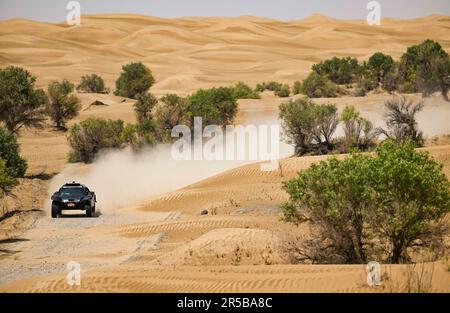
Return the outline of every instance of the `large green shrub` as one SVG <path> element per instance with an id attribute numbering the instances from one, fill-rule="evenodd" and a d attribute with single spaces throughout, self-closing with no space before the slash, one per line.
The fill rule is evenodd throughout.
<path id="1" fill-rule="evenodd" d="M 441 220 L 450 210 L 450 184 L 442 170 L 442 166 L 431 159 L 427 153 L 415 151 L 413 143 L 400 146 L 388 140 L 378 148 L 375 155 L 354 153 L 348 158 L 341 160 L 334 158 L 312 165 L 309 169 L 299 172 L 298 177 L 285 183 L 284 187 L 291 199 L 283 206 L 284 216 L 287 221 L 298 222 L 306 219 L 311 221 L 315 230 L 312 239 L 305 242 L 302 253 L 314 262 L 332 263 L 366 263 L 369 259 L 396 263 L 409 261 L 408 248 L 419 245 L 423 248 L 429 247 L 431 241 L 442 240 L 438 225 Z"/>
<path id="2" fill-rule="evenodd" d="M 81 81 L 79 85 L 77 86 L 77 90 L 81 92 L 92 93 L 106 93 L 107 91 L 105 85 L 105 83 L 102 77 L 96 74 L 90 74 L 88 75 L 84 75 L 81 77 Z"/>
<path id="3" fill-rule="evenodd" d="M 22 68 L 14 66 L 9 66 L 0 70 L 0 120 L 9 131 L 16 133 L 23 127 L 41 127 L 45 117 L 44 106 L 47 100 L 44 90 L 36 89 L 35 84 L 36 78 L 26 70 Z"/>
<path id="4" fill-rule="evenodd" d="M 143 63 L 140 62 L 136 63 L 131 63 L 123 66 L 121 75 L 116 82 L 116 86 L 115 95 L 136 99 L 137 96 L 148 91 L 150 87 L 154 84 L 155 80 L 150 69 L 146 67 Z"/>
<path id="5" fill-rule="evenodd" d="M 158 99 L 153 95 L 149 93 L 145 93 L 137 96 L 138 101 L 134 104 L 134 108 L 136 116 L 138 123 L 144 123 L 144 122 L 152 120 L 153 118 L 152 112 L 154 107 L 155 107 L 158 102 Z"/>
<path id="6" fill-rule="evenodd" d="M 400 73 L 403 83 L 403 91 L 408 91 L 413 92 L 420 91 L 426 96 L 436 91 L 441 91 L 446 98 L 450 85 L 450 81 L 447 80 L 450 73 L 450 62 L 448 53 L 442 47 L 439 43 L 432 40 L 426 40 L 418 45 L 414 45 L 408 48 L 406 53 L 401 57 L 400 66 Z"/>
<path id="7" fill-rule="evenodd" d="M 258 92 L 254 90 L 244 83 L 243 82 L 239 82 L 233 86 L 233 95 L 235 99 L 260 99 L 260 96 Z"/>
<path id="8" fill-rule="evenodd" d="M 312 66 L 312 70 L 318 74 L 325 76 L 333 82 L 337 84 L 348 84 L 353 82 L 358 73 L 359 69 L 358 59 L 349 57 L 343 58 L 334 57 L 334 58 L 327 60 L 321 62 Z"/>
<path id="9" fill-rule="evenodd" d="M 238 105 L 233 93 L 233 88 L 220 87 L 219 88 L 205 89 L 199 89 L 189 97 L 189 101 L 188 110 L 192 117 L 203 117 L 203 125 L 219 125 L 224 126 L 229 124 L 233 121 L 237 111 Z"/>
<path id="10" fill-rule="evenodd" d="M 283 84 L 279 90 L 275 91 L 275 93 L 274 94 L 279 97 L 289 97 L 291 92 L 290 87 L 288 84 Z"/>
<path id="11" fill-rule="evenodd" d="M 7 175 L 13 178 L 23 177 L 27 169 L 27 163 L 20 155 L 20 147 L 14 134 L 6 129 L 0 127 L 0 158 L 5 162 L 5 166 Z"/>
<path id="12" fill-rule="evenodd" d="M 6 195 L 11 189 L 11 188 L 17 184 L 17 180 L 14 178 L 10 176 L 7 169 L 5 159 L 4 161 L 1 157 L 0 160 L 0 199 Z"/>
<path id="13" fill-rule="evenodd" d="M 188 110 L 189 102 L 187 98 L 181 97 L 175 94 L 168 94 L 161 98 L 161 104 L 156 109 L 155 117 L 156 123 L 156 129 L 157 135 L 159 140 L 164 141 L 170 141 L 172 128 L 178 125 L 186 125 L 189 127 L 191 124 L 191 114 Z"/>
<path id="14" fill-rule="evenodd" d="M 66 80 L 62 80 L 61 82 L 55 81 L 51 82 L 48 87 L 48 101 L 46 106 L 46 110 L 50 118 L 58 129 L 65 129 L 67 121 L 72 118 L 76 117 L 81 109 L 81 102 L 75 94 L 73 94 L 74 88 L 73 84 Z"/>
<path id="15" fill-rule="evenodd" d="M 108 120 L 100 118 L 88 118 L 80 123 L 72 126 L 69 131 L 67 138 L 72 150 L 69 155 L 69 161 L 74 162 L 80 162 L 89 163 L 93 161 L 95 157 L 102 149 L 115 148 L 120 148 L 122 144 L 121 136 L 124 126 L 123 120 Z"/>
<path id="16" fill-rule="evenodd" d="M 371 56 L 368 61 L 367 66 L 370 70 L 374 74 L 376 78 L 378 83 L 382 82 L 387 73 L 393 69 L 395 63 L 392 57 L 388 55 L 386 55 L 380 52 L 377 52 Z"/>
<path id="17" fill-rule="evenodd" d="M 279 116 L 284 133 L 289 143 L 294 144 L 295 148 L 296 154 L 300 155 L 309 154 L 326 154 L 333 148 L 332 137 L 338 124 L 338 120 L 337 109 L 335 105 L 329 104 L 316 105 L 309 99 L 304 98 L 291 101 L 281 104 L 279 108 Z"/>
<path id="18" fill-rule="evenodd" d="M 337 86 L 324 75 L 315 72 L 311 72 L 309 76 L 302 82 L 301 89 L 301 93 L 306 95 L 311 98 L 317 98 L 326 97 L 324 98 L 332 97 L 336 97 L 338 91 Z"/>

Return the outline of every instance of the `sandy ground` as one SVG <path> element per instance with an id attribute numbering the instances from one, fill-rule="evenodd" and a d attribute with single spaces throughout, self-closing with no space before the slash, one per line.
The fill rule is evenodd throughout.
<path id="1" fill-rule="evenodd" d="M 308 232 L 307 225 L 296 226 L 282 222 L 279 205 L 288 198 L 281 188 L 282 182 L 295 176 L 297 172 L 326 157 L 283 158 L 277 171 L 262 172 L 258 163 L 227 167 L 204 179 L 186 180 L 182 188 L 165 186 L 164 192 L 154 193 L 145 191 L 144 196 L 115 211 L 99 203 L 99 213 L 94 219 L 74 214 L 51 220 L 46 202 L 53 185 L 67 170 L 66 157 L 69 150 L 64 134 L 47 127 L 42 130 L 26 130 L 20 136 L 22 153 L 29 163 L 28 175 L 14 191 L 17 197 L 8 199 L 7 209 L 16 212 L 0 222 L 0 292 L 43 292 L 288 292 L 406 292 L 408 276 L 422 272 L 426 291 L 450 291 L 450 273 L 442 261 L 413 267 L 404 265 L 382 265 L 383 285 L 375 288 L 367 287 L 365 265 L 294 265 L 289 241 Z M 241 80 L 251 84 L 264 80 L 275 79 L 288 82 L 304 77 L 313 62 L 335 55 L 352 55 L 364 59 L 377 50 L 400 56 L 407 46 L 427 38 L 438 39 L 449 51 L 448 29 L 450 21 L 449 17 L 435 16 L 411 21 L 385 20 L 380 28 L 370 27 L 359 21 L 339 21 L 319 16 L 300 21 L 285 22 L 249 17 L 232 19 L 218 18 L 190 18 L 174 20 L 122 15 L 84 17 L 82 26 L 71 28 L 61 25 L 14 20 L 0 22 L 0 65 L 17 64 L 25 66 L 38 76 L 39 85 L 64 77 L 76 82 L 86 71 L 103 74 L 110 87 L 119 73 L 121 64 L 141 59 L 154 71 L 158 82 L 151 90 L 158 94 L 168 91 L 184 94 L 197 88 L 231 83 Z M 425 109 L 419 116 L 419 125 L 430 140 L 427 150 L 444 165 L 446 174 L 450 176 L 450 139 L 444 135 L 432 140 L 433 136 L 450 133 L 450 107 L 439 95 L 426 99 Z M 84 109 L 71 124 L 93 115 L 134 122 L 133 101 L 110 95 L 80 94 Z M 277 106 L 285 100 L 264 92 L 262 100 L 240 100 L 236 123 L 277 123 Z M 392 96 L 385 94 L 373 94 L 363 98 L 316 99 L 316 103 L 333 102 L 341 109 L 347 104 L 353 104 L 377 125 L 381 124 L 383 101 Z M 81 286 L 70 286 L 66 283 L 67 265 L 71 260 L 81 264 Z M 170 167 L 148 174 L 156 179 L 171 179 Z M 90 166 L 74 165 L 71 170 L 84 173 L 95 172 L 97 164 Z M 105 102 L 105 106 L 90 106 L 96 99 Z M 208 215 L 201 215 L 202 210 L 208 210 Z"/>
<path id="2" fill-rule="evenodd" d="M 177 190 L 151 196 L 147 200 L 116 210 L 107 210 L 99 204 L 101 213 L 97 217 L 88 219 L 80 215 L 68 215 L 58 219 L 50 219 L 42 198 L 47 196 L 47 186 L 51 180 L 25 179 L 16 192 L 20 199 L 28 199 L 21 207 L 35 209 L 26 217 L 16 214 L 2 222 L 3 238 L 0 254 L 0 291 L 51 292 L 61 291 L 166 292 L 328 292 L 390 292 L 405 291 L 405 276 L 412 271 L 408 266 L 382 266 L 385 282 L 382 287 L 370 288 L 365 284 L 365 267 L 361 265 L 338 265 L 334 266 L 294 265 L 289 244 L 293 237 L 308 233 L 307 225 L 295 226 L 280 221 L 280 204 L 288 198 L 281 188 L 281 182 L 295 176 L 298 171 L 326 157 L 325 156 L 282 159 L 279 171 L 262 172 L 258 163 L 237 167 Z M 48 137 L 41 137 L 35 132 L 25 132 L 21 138 L 24 154 L 30 162 L 30 170 L 36 173 L 46 169 L 43 164 L 59 164 L 60 168 L 64 168 L 64 152 L 68 149 L 63 135 L 47 129 Z M 275 120 L 279 99 L 265 94 L 262 100 L 241 100 L 237 121 L 244 123 L 253 123 Z M 426 280 L 430 279 L 429 291 L 450 291 L 450 274 L 442 262 L 424 264 Z M 365 98 L 334 99 L 338 104 L 352 102 L 364 112 L 382 112 L 382 101 L 390 95 L 375 95 Z M 450 142 L 443 136 L 427 149 L 438 160 L 444 163 L 446 174 L 450 174 Z M 80 262 L 82 270 L 82 285 L 71 287 L 65 281 L 69 261 Z M 119 115 L 126 119 L 133 119 L 132 113 L 120 105 L 95 107 L 95 114 L 107 117 Z M 440 97 L 425 100 L 449 116 L 450 110 L 437 104 Z M 435 122 L 434 131 L 447 130 L 448 124 Z M 41 145 L 38 140 L 50 140 L 56 145 Z M 81 112 L 80 120 L 92 113 L 89 109 Z M 85 107 L 96 95 L 85 96 Z M 79 165 L 80 172 L 92 169 Z M 55 154 L 55 147 L 61 148 L 61 154 Z M 209 215 L 200 215 L 202 210 L 208 210 Z M 11 203 L 9 207 L 16 207 L 18 203 Z M 262 109 L 255 113 L 257 107 Z"/>

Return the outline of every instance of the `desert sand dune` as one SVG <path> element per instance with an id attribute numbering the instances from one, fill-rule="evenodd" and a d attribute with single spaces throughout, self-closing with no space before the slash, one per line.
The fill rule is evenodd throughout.
<path id="1" fill-rule="evenodd" d="M 167 19 L 135 15 L 110 14 L 102 15 L 83 16 L 81 25 L 73 27 L 63 24 L 50 24 L 18 19 L 0 21 L 0 66 L 12 64 L 24 66 L 37 75 L 39 84 L 44 86 L 53 79 L 66 78 L 76 83 L 83 74 L 94 72 L 103 76 L 112 89 L 122 65 L 132 61 L 142 61 L 154 71 L 157 81 L 152 91 L 156 93 L 177 92 L 190 92 L 201 87 L 208 87 L 234 83 L 241 80 L 251 84 L 270 79 L 288 82 L 305 77 L 314 63 L 332 56 L 355 56 L 362 60 L 366 59 L 373 53 L 379 50 L 399 58 L 407 46 L 421 42 L 426 38 L 437 40 L 449 51 L 450 45 L 448 37 L 449 17 L 437 15 L 411 20 L 385 19 L 379 27 L 368 26 L 364 21 L 345 21 L 317 15 L 302 20 L 284 21 L 246 16 L 235 18 L 216 17 Z"/>

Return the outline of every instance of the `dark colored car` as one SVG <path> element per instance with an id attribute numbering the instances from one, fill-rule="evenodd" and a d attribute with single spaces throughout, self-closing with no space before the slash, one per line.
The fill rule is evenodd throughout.
<path id="1" fill-rule="evenodd" d="M 86 186 L 78 183 L 72 182 L 63 185 L 58 191 L 53 194 L 51 198 L 52 202 L 51 212 L 52 218 L 56 218 L 60 215 L 63 210 L 84 210 L 87 217 L 91 217 L 95 212 L 96 196 L 94 192 L 89 190 Z"/>

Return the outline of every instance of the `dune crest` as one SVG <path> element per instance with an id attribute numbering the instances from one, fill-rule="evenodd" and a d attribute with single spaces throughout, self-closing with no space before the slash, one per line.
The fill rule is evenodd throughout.
<path id="1" fill-rule="evenodd" d="M 449 51 L 448 30 L 450 26 L 450 16 L 434 15 L 412 20 L 384 19 L 381 26 L 370 26 L 363 20 L 340 20 L 316 14 L 302 20 L 284 21 L 250 16 L 232 17 L 212 17 L 206 18 L 194 17 L 171 19 L 129 14 L 82 15 L 82 25 L 71 27 L 63 23 L 53 24 L 20 19 L 0 21 L 0 67 L 12 64 L 23 66 L 32 71 L 38 78 L 39 85 L 44 86 L 51 80 L 63 77 L 76 82 L 86 73 L 93 72 L 103 76 L 109 87 L 114 88 L 114 83 L 123 65 L 132 61 L 141 61 L 151 68 L 157 79 L 152 91 L 156 93 L 176 92 L 185 93 L 198 89 L 244 81 L 253 85 L 260 81 L 272 79 L 290 83 L 294 80 L 304 78 L 314 63 L 332 56 L 353 56 L 366 60 L 373 52 L 382 51 L 398 58 L 409 45 L 416 44 L 427 38 L 437 40 Z"/>

